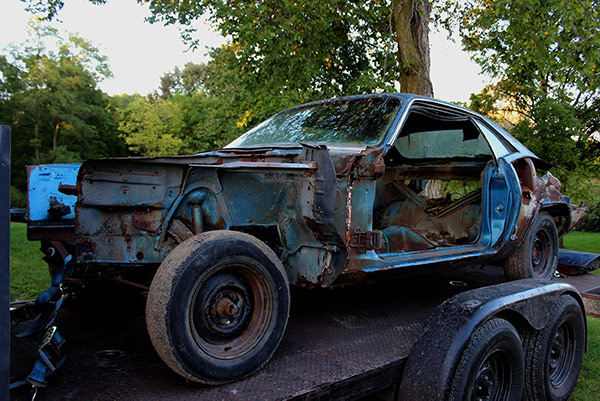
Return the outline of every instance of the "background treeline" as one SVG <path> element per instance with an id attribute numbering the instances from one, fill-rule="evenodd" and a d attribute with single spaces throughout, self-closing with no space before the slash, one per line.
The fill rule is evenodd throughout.
<path id="1" fill-rule="evenodd" d="M 554 164 L 551 172 L 563 182 L 563 191 L 577 199 L 596 204 L 600 197 L 600 45 L 600 5 L 598 0 L 473 0 L 468 2 L 448 0 L 382 1 L 378 0 L 317 2 L 306 0 L 224 2 L 209 0 L 201 2 L 148 0 L 151 13 L 150 22 L 177 23 L 185 27 L 182 38 L 195 47 L 194 24 L 204 15 L 229 40 L 225 46 L 209 50 L 210 62 L 198 64 L 191 63 L 164 74 L 160 85 L 151 95 L 106 95 L 96 85 L 111 75 L 105 58 L 86 40 L 74 35 L 60 35 L 43 22 L 30 23 L 31 39 L 0 54 L 0 123 L 13 126 L 13 203 L 22 204 L 26 178 L 24 164 L 74 162 L 90 157 L 195 153 L 221 147 L 278 110 L 303 102 L 335 96 L 408 89 L 425 95 L 431 89 L 428 74 L 428 27 L 444 28 L 457 39 L 495 83 L 474 95 L 466 106 L 499 122 L 539 156 Z M 29 1 L 31 10 L 51 20 L 62 7 L 63 0 Z M 450 70 L 447 79 L 456 79 Z M 106 1 L 89 0 L 99 5 Z"/>

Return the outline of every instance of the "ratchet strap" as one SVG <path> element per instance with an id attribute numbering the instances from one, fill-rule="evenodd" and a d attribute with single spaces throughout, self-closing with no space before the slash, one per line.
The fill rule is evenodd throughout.
<path id="1" fill-rule="evenodd" d="M 29 328 L 15 335 L 18 338 L 26 337 L 46 327 L 46 332 L 37 353 L 37 357 L 32 370 L 25 380 L 18 381 L 10 384 L 9 389 L 13 389 L 29 383 L 32 387 L 32 395 L 34 399 L 39 387 L 44 387 L 48 384 L 46 378 L 56 371 L 65 362 L 66 356 L 62 354 L 65 340 L 54 324 L 59 310 L 67 296 L 62 292 L 60 285 L 65 277 L 71 274 L 68 265 L 72 259 L 72 255 L 67 255 L 64 260 L 64 264 L 56 274 L 51 277 L 51 285 L 37 297 L 35 303 L 25 304 L 21 307 L 11 311 L 11 320 L 24 321 L 39 316 Z"/>

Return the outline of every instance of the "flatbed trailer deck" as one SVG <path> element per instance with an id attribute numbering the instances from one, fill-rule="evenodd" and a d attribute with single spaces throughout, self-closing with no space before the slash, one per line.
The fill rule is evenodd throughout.
<path id="1" fill-rule="evenodd" d="M 145 298 L 127 288 L 122 296 L 96 294 L 88 299 L 80 299 L 65 307 L 57 324 L 66 339 L 67 362 L 49 380 L 48 387 L 40 390 L 36 399 L 70 400 L 85 399 L 200 399 L 204 400 L 291 399 L 358 399 L 384 391 L 393 396 L 393 389 L 400 381 L 407 358 L 426 320 L 444 300 L 459 292 L 503 281 L 502 269 L 488 266 L 484 269 L 471 268 L 425 276 L 390 280 L 386 282 L 355 287 L 326 290 L 299 290 L 292 292 L 293 302 L 288 326 L 283 341 L 272 359 L 257 373 L 243 380 L 214 387 L 187 382 L 168 368 L 160 359 L 154 350 L 147 334 L 143 311 Z M 13 341 L 11 355 L 11 375 L 13 379 L 23 378 L 29 371 L 35 351 L 35 338 Z M 13 400 L 30 399 L 29 388 L 23 387 L 10 392 Z M 584 288 L 600 287 L 600 276 L 580 280 Z"/>

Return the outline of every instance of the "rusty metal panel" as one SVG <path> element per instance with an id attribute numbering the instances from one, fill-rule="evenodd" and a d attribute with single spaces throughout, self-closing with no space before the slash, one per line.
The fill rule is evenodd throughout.
<path id="1" fill-rule="evenodd" d="M 178 194 L 181 185 L 184 169 L 180 167 L 126 162 L 118 163 L 95 161 L 88 161 L 82 165 L 81 174 L 79 203 L 83 205 L 117 207 L 121 206 L 130 207 L 147 207 L 164 208 L 168 206 Z"/>

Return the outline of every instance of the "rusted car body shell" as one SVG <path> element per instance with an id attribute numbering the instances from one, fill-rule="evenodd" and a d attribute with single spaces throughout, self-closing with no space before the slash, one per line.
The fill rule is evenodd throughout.
<path id="1" fill-rule="evenodd" d="M 444 266 L 500 259 L 518 247 L 536 216 L 543 211 L 551 213 L 562 236 L 580 222 L 585 208 L 572 207 L 568 198 L 560 193 L 560 182 L 549 173 L 539 178 L 535 168 L 544 163 L 507 133 L 488 120 L 460 107 L 412 95 L 370 95 L 401 98 L 402 105 L 383 141 L 377 146 L 300 144 L 222 150 L 195 155 L 158 158 L 119 158 L 86 160 L 79 169 L 76 182 L 59 181 L 63 193 L 69 193 L 75 221 L 66 232 L 56 229 L 66 218 L 48 215 L 29 222 L 30 239 L 68 241 L 78 265 L 92 270 L 98 266 L 125 266 L 158 265 L 172 249 L 191 236 L 210 230 L 236 230 L 254 235 L 273 249 L 284 264 L 291 284 L 303 286 L 327 286 L 362 280 L 370 273 L 389 271 L 416 273 Z M 485 165 L 477 166 L 465 162 L 454 165 L 421 165 L 405 169 L 386 169 L 385 157 L 399 133 L 410 109 L 416 106 L 442 109 L 479 119 L 499 133 L 513 151 Z M 388 213 L 387 218 L 396 222 L 387 230 L 410 251 L 391 251 L 388 237 L 380 234 L 374 215 L 379 187 L 408 177 L 445 178 L 481 178 L 482 192 L 478 196 L 481 200 L 480 209 L 470 209 L 465 204 L 451 204 L 430 219 L 432 233 L 440 235 L 458 225 L 460 219 L 481 216 L 477 242 L 451 246 L 432 246 L 414 233 L 403 232 L 401 226 L 417 224 L 420 216 L 417 210 Z M 401 184 L 395 184 L 398 191 L 411 195 Z M 454 213 L 460 206 L 462 213 L 458 218 Z"/>

